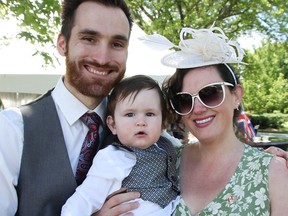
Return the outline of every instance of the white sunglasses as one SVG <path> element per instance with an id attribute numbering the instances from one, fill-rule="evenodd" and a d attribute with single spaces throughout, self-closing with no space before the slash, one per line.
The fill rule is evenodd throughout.
<path id="1" fill-rule="evenodd" d="M 225 86 L 234 86 L 233 84 L 226 82 L 215 82 L 217 83 L 213 83 L 203 86 L 196 94 L 192 94 L 188 92 L 178 92 L 174 97 L 170 99 L 170 103 L 175 112 L 180 115 L 187 115 L 192 112 L 195 102 L 194 102 L 196 97 L 205 107 L 210 108 L 215 108 L 221 105 L 225 99 Z"/>

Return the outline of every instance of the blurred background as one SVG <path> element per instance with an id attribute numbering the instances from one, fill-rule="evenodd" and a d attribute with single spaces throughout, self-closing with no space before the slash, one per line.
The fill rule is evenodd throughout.
<path id="1" fill-rule="evenodd" d="M 262 136 L 267 135 L 270 139 L 285 140 L 288 133 L 288 48 L 287 44 L 288 32 L 288 4 L 286 0 L 256 1 L 250 0 L 226 1 L 167 0 L 163 1 L 155 0 L 126 0 L 136 21 L 132 30 L 126 76 L 137 74 L 147 74 L 158 80 L 160 84 L 166 77 L 171 75 L 174 71 L 160 64 L 160 59 L 167 52 L 161 52 L 149 49 L 137 39 L 145 34 L 158 33 L 164 35 L 176 45 L 179 41 L 179 32 L 182 27 L 201 28 L 210 28 L 215 22 L 215 26 L 222 28 L 228 37 L 239 42 L 246 52 L 244 60 L 247 64 L 236 68 L 245 88 L 244 107 L 253 125 L 257 125 L 257 133 Z M 18 106 L 31 100 L 53 87 L 59 78 L 65 71 L 63 63 L 63 58 L 59 56 L 56 50 L 55 43 L 59 31 L 60 19 L 60 0 L 32 0 L 28 1 L 16 0 L 0 0 L 0 57 L 1 61 L 0 72 L 0 109 L 12 106 Z"/>

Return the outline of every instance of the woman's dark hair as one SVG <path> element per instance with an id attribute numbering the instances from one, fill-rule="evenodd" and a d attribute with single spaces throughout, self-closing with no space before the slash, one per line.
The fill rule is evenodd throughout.
<path id="1" fill-rule="evenodd" d="M 81 3 L 90 1 L 93 2 L 101 4 L 108 7 L 120 8 L 123 11 L 127 18 L 129 23 L 130 29 L 130 33 L 132 28 L 133 22 L 132 16 L 128 7 L 125 1 L 123 0 L 63 0 L 62 5 L 62 12 L 61 16 L 62 20 L 61 34 L 63 34 L 66 39 L 67 43 L 70 40 L 71 32 L 73 25 L 74 25 L 75 13 L 76 10 Z M 113 16 L 113 14 L 110 15 Z"/>
<path id="2" fill-rule="evenodd" d="M 107 110 L 107 115 L 115 116 L 114 115 L 114 113 L 116 105 L 119 101 L 123 100 L 128 97 L 128 96 L 133 95 L 133 101 L 135 98 L 141 90 L 146 90 L 144 89 L 150 90 L 155 89 L 159 95 L 161 108 L 162 110 L 162 124 L 164 128 L 166 125 L 167 111 L 163 94 L 159 85 L 155 80 L 148 76 L 142 75 L 134 75 L 136 76 L 129 77 L 124 79 L 117 84 L 114 88 L 109 96 L 109 100 Z M 149 98 L 147 98 L 147 103 L 150 103 Z"/>
<path id="3" fill-rule="evenodd" d="M 165 99 L 169 115 L 169 122 L 175 122 L 179 123 L 181 119 L 181 115 L 179 115 L 175 112 L 174 111 L 170 103 L 170 100 L 172 100 L 175 94 L 182 91 L 183 83 L 184 76 L 190 71 L 194 69 L 192 68 L 189 68 L 185 69 L 176 69 L 176 72 L 168 79 L 167 79 L 163 82 L 162 89 Z M 204 67 L 211 67 L 211 66 L 216 68 L 220 76 L 223 80 L 224 81 L 233 84 L 235 87 L 235 82 L 233 77 L 231 73 L 231 71 L 234 73 L 237 83 L 238 84 L 239 84 L 239 80 L 237 76 L 235 74 L 234 69 L 231 65 L 219 64 L 215 64 L 217 65 L 203 66 Z M 239 114 L 239 111 L 235 109 L 234 114 L 234 123 L 235 123 Z M 229 87 L 230 91 L 233 91 L 234 87 Z M 230 71 L 228 67 L 230 67 Z"/>

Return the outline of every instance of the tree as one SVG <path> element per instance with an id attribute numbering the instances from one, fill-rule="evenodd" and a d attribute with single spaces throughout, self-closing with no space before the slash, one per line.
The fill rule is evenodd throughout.
<path id="1" fill-rule="evenodd" d="M 179 31 L 182 27 L 203 28 L 211 27 L 215 21 L 216 25 L 224 29 L 228 36 L 238 37 L 242 34 L 248 34 L 252 31 L 257 31 L 275 39 L 276 40 L 287 40 L 288 37 L 287 28 L 288 15 L 285 11 L 285 7 L 287 10 L 287 1 L 283 0 L 278 1 L 276 0 L 269 1 L 265 0 L 223 0 L 221 1 L 207 0 L 131 0 L 128 3 L 132 9 L 133 14 L 136 19 L 136 23 L 148 33 L 156 32 L 162 34 L 174 42 L 179 41 Z"/>
<path id="2" fill-rule="evenodd" d="M 243 72 L 242 74 L 245 91 L 244 99 L 245 103 L 245 109 L 253 113 L 271 113 L 275 111 L 279 111 L 282 113 L 288 113 L 288 65 L 288 42 L 276 42 L 272 43 L 264 42 L 261 47 L 252 52 L 248 52 L 245 61 L 249 64 L 243 68 Z"/>
<path id="3" fill-rule="evenodd" d="M 243 34 L 247 34 L 251 31 L 256 30 L 277 40 L 285 41 L 288 37 L 287 21 L 288 15 L 285 10 L 287 7 L 287 1 L 283 0 L 223 0 L 221 1 L 209 0 L 127 0 L 128 5 L 131 7 L 136 23 L 148 33 L 156 32 L 165 36 L 176 44 L 179 40 L 179 31 L 182 27 L 203 28 L 209 27 L 215 22 L 217 26 L 222 27 L 230 38 L 232 34 L 234 39 Z M 0 14 L 2 18 L 16 17 L 19 25 L 22 29 L 18 36 L 38 45 L 54 44 L 54 38 L 60 23 L 60 0 L 0 0 Z M 53 62 L 53 58 L 43 49 L 36 52 L 44 56 L 47 63 Z"/>
<path id="4" fill-rule="evenodd" d="M 0 17 L 3 19 L 8 19 L 12 17 L 16 18 L 21 29 L 17 36 L 19 38 L 23 38 L 28 41 L 35 45 L 38 49 L 36 50 L 35 55 L 40 54 L 44 59 L 46 64 L 53 64 L 56 59 L 48 52 L 46 48 L 53 46 L 55 47 L 54 43 L 54 39 L 58 32 L 59 27 L 60 23 L 60 0 L 31 0 L 33 1 L 25 0 L 0 0 Z"/>

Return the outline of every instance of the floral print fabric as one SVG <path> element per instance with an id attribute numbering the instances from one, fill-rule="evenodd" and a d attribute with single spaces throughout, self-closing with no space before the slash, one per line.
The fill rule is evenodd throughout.
<path id="1" fill-rule="evenodd" d="M 262 216 L 270 216 L 270 202 L 268 190 L 268 167 L 273 156 L 267 153 L 258 150 L 247 145 L 246 144 L 243 156 L 235 172 L 229 182 L 220 194 L 200 212 L 196 216 L 210 216 L 214 215 L 221 216 L 255 216 L 253 215 Z M 192 216 L 182 197 L 181 200 L 172 216 Z M 179 148 L 177 168 L 179 169 L 179 163 L 183 147 Z"/>

